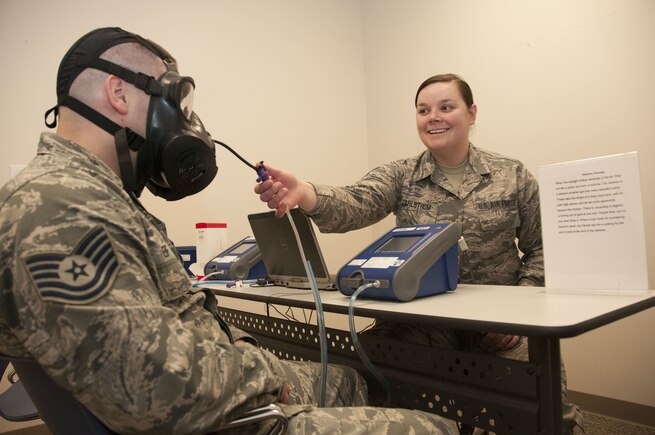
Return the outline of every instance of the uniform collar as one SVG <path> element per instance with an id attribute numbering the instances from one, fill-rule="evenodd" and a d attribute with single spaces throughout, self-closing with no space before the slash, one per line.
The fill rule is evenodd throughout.
<path id="1" fill-rule="evenodd" d="M 469 164 L 477 174 L 481 175 L 485 175 L 491 173 L 491 165 L 489 161 L 485 157 L 473 144 L 469 143 Z"/>
<path id="2" fill-rule="evenodd" d="M 113 179 L 120 186 L 123 184 L 115 172 L 104 162 L 96 156 L 80 145 L 63 137 L 51 132 L 42 132 L 37 151 L 39 155 L 48 154 L 62 155 L 70 159 L 72 163 L 76 163 L 87 166 L 90 165 L 94 166 L 97 171 Z"/>
<path id="3" fill-rule="evenodd" d="M 418 158 L 418 163 L 415 171 L 412 177 L 412 181 L 416 181 L 431 177 L 435 180 L 439 179 L 442 174 L 432 154 L 426 149 Z M 490 164 L 487 160 L 472 143 L 469 143 L 469 156 L 468 163 L 473 169 L 473 171 L 481 176 L 491 173 Z"/>

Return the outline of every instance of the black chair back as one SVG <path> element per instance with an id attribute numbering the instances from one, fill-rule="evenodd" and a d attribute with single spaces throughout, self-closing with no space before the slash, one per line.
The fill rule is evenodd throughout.
<path id="1" fill-rule="evenodd" d="M 38 419 L 39 415 L 36 408 L 26 391 L 23 384 L 20 380 L 12 381 L 11 374 L 7 377 L 11 383 L 9 387 L 0 393 L 0 416 L 6 420 L 16 422 Z M 0 358 L 0 377 L 4 377 L 8 367 L 9 361 Z"/>
<path id="2" fill-rule="evenodd" d="M 11 362 L 31 399 L 38 410 L 40 416 L 53 435 L 116 435 L 74 398 L 70 392 L 58 386 L 45 372 L 38 363 L 30 359 L 9 357 L 0 353 L 0 361 L 7 361 Z M 248 426 L 258 424 L 267 420 L 271 426 L 269 435 L 285 433 L 288 423 L 287 417 L 279 406 L 275 404 L 269 404 L 246 412 L 240 417 L 219 428 L 219 431 L 242 427 L 244 432 L 248 434 Z"/>
<path id="3" fill-rule="evenodd" d="M 35 361 L 30 359 L 7 357 L 2 354 L 1 358 L 11 362 L 32 401 L 38 410 L 40 416 L 53 435 L 112 435 L 113 433 L 81 404 L 77 401 L 71 393 L 58 386 Z"/>

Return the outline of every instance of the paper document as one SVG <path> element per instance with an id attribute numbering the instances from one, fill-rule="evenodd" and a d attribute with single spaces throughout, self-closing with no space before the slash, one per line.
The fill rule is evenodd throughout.
<path id="1" fill-rule="evenodd" d="M 620 292 L 624 291 L 637 292 L 648 290 L 648 279 L 642 203 L 637 152 L 621 154 L 544 166 L 539 169 L 540 198 L 544 246 L 546 287 L 551 290 L 605 291 Z"/>

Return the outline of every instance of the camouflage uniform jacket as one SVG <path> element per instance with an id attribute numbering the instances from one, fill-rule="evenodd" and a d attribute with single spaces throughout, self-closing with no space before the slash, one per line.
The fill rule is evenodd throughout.
<path id="1" fill-rule="evenodd" d="M 57 383 L 70 391 L 111 429 L 121 433 L 207 433 L 247 410 L 276 401 L 284 382 L 279 361 L 269 353 L 250 345 L 234 346 L 228 325 L 217 315 L 215 298 L 212 293 L 193 288 L 162 225 L 122 189 L 120 180 L 109 167 L 78 145 L 50 133 L 43 133 L 36 158 L 0 191 L 0 353 L 34 358 Z"/>
<path id="2" fill-rule="evenodd" d="M 430 152 L 426 151 L 415 157 L 392 162 L 372 170 L 355 184 L 344 187 L 314 185 L 318 198 L 317 206 L 309 214 L 322 232 L 343 232 L 364 227 L 379 221 L 390 213 L 395 213 L 397 226 L 437 223 L 447 223 L 458 221 L 462 224 L 464 239 L 468 248 L 459 252 L 459 283 L 502 285 L 544 285 L 543 251 L 538 188 L 538 183 L 521 162 L 470 145 L 469 159 L 460 190 L 456 191 L 445 175 L 440 170 Z M 515 242 L 518 238 L 518 250 Z"/>

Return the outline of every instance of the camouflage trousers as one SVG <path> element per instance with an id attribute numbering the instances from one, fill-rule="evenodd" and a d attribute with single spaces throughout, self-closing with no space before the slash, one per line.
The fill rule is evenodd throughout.
<path id="1" fill-rule="evenodd" d="M 367 407 L 353 407 L 321 408 L 297 405 L 289 405 L 284 411 L 286 415 L 290 417 L 289 424 L 286 434 L 292 435 L 299 434 L 342 434 L 347 435 L 380 434 L 399 435 L 426 434 L 455 435 L 459 434 L 456 423 L 432 414 L 404 409 L 398 409 Z"/>
<path id="2" fill-rule="evenodd" d="M 367 402 L 367 389 L 366 382 L 356 370 L 344 366 L 328 365 L 328 384 L 326 390 L 325 408 L 316 407 L 319 402 L 321 364 L 280 360 L 281 364 L 286 373 L 290 388 L 289 406 L 283 406 L 284 413 L 290 419 L 286 434 L 396 434 L 400 435 L 411 434 L 432 434 L 455 435 L 459 433 L 455 423 L 438 416 L 426 413 L 404 409 L 389 409 L 364 406 Z"/>
<path id="3" fill-rule="evenodd" d="M 385 337 L 413 344 L 481 353 L 487 353 L 478 346 L 483 333 L 445 328 L 436 328 L 418 324 L 399 323 L 377 320 L 375 326 L 365 333 Z M 567 385 L 566 374 L 563 362 L 561 362 L 561 377 L 563 424 L 563 434 L 566 435 L 584 432 L 584 425 L 583 416 L 578 406 L 568 402 L 567 395 Z M 510 350 L 492 353 L 495 355 L 504 358 L 523 361 L 528 361 L 528 341 L 526 337 L 521 337 L 519 343 Z"/>

